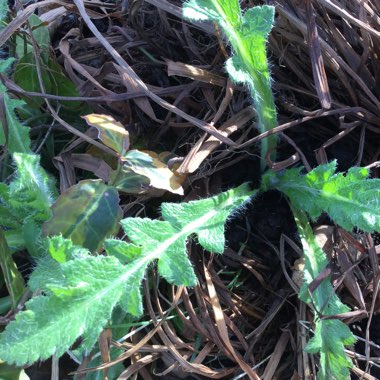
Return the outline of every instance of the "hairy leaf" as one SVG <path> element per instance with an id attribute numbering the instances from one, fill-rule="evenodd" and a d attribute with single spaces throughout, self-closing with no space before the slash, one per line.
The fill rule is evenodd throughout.
<path id="1" fill-rule="evenodd" d="M 248 84 L 257 112 L 259 131 L 264 132 L 270 130 L 277 126 L 277 115 L 271 88 L 271 79 L 266 54 L 266 45 L 274 20 L 274 6 L 259 6 L 251 8 L 243 13 L 240 8 L 238 0 L 189 0 L 183 4 L 183 17 L 197 21 L 215 21 L 222 29 L 234 49 L 234 56 L 227 61 L 226 66 L 228 72 L 233 81 Z M 265 163 L 265 158 L 268 151 L 274 152 L 276 145 L 276 138 L 273 134 L 262 142 L 262 168 Z"/>
<path id="2" fill-rule="evenodd" d="M 45 236 L 62 235 L 67 238 L 70 238 L 74 244 L 83 246 L 93 252 L 99 248 L 105 238 L 114 235 L 117 231 L 117 227 L 122 215 L 119 205 L 119 198 L 117 190 L 113 187 L 108 186 L 99 180 L 86 180 L 80 182 L 61 194 L 52 208 L 53 217 L 43 224 L 43 233 Z"/>
<path id="3" fill-rule="evenodd" d="M 2 204 L 0 211 L 0 215 L 4 217 L 0 221 L 0 225 L 9 229 L 15 229 L 19 228 L 30 220 L 41 223 L 51 216 L 50 208 L 56 196 L 56 191 L 54 182 L 46 173 L 40 165 L 40 161 L 39 156 L 30 154 L 18 153 L 14 153 L 13 158 L 16 165 L 16 170 L 13 179 L 9 185 L 1 184 L 0 191 L 0 200 Z"/>
<path id="4" fill-rule="evenodd" d="M 20 123 L 16 114 L 15 110 L 21 107 L 26 103 L 20 100 L 11 98 L 7 93 L 4 85 L 0 81 L 0 101 L 3 102 L 2 109 L 4 109 L 5 113 L 0 120 L 0 145 L 6 145 L 10 153 L 14 153 L 18 152 L 23 153 L 31 153 L 30 145 L 31 141 L 29 135 L 29 128 Z M 0 73 L 4 75 L 6 71 L 11 66 L 14 61 L 13 57 L 0 62 Z M 2 123 L 1 119 L 5 119 L 6 123 Z"/>
<path id="5" fill-rule="evenodd" d="M 186 239 L 193 234 L 198 234 L 200 244 L 216 252 L 221 252 L 224 239 L 224 223 L 231 212 L 240 207 L 255 193 L 245 184 L 237 188 L 207 199 L 177 205 L 163 204 L 163 221 L 137 218 L 127 218 L 122 221 L 122 225 L 132 244 L 128 244 L 114 240 L 106 245 L 108 256 L 92 256 L 81 253 L 75 259 L 72 254 L 74 247 L 63 249 L 71 252 L 71 256 L 62 252 L 60 245 L 67 246 L 65 239 L 59 238 L 49 245 L 49 253 L 61 262 L 52 266 L 51 261 L 41 259 L 30 280 L 33 289 L 40 288 L 44 295 L 38 296 L 27 302 L 25 311 L 19 313 L 0 336 L 0 358 L 10 363 L 14 362 L 19 365 L 45 359 L 54 354 L 60 357 L 81 335 L 83 338 L 82 347 L 89 352 L 110 316 L 113 309 L 118 303 L 127 313 L 137 316 L 142 313 L 142 297 L 140 289 L 140 283 L 149 264 L 158 259 L 159 273 L 174 284 L 195 285 L 196 279 L 191 265 L 186 253 Z M 128 263 L 124 266 L 116 257 L 112 257 L 114 250 L 116 256 L 123 256 L 123 250 Z"/>
<path id="6" fill-rule="evenodd" d="M 18 365 L 46 359 L 54 354 L 60 357 L 71 346 L 80 335 L 84 337 L 83 345 L 87 350 L 91 349 L 103 327 L 111 315 L 111 311 L 120 298 L 123 291 L 123 269 L 116 258 L 110 257 L 96 257 L 90 256 L 83 259 L 69 261 L 61 265 L 62 274 L 61 278 L 62 283 L 58 284 L 56 280 L 50 277 L 53 281 L 44 284 L 44 289 L 49 295 L 36 297 L 26 303 L 27 311 L 18 314 L 15 321 L 9 324 L 0 339 L 0 357 L 9 363 L 14 362 Z"/>
<path id="7" fill-rule="evenodd" d="M 317 243 L 305 213 L 293 207 L 293 211 L 303 247 L 305 260 L 304 279 L 300 294 L 300 299 L 309 304 L 312 299 L 314 305 L 319 313 L 324 316 L 328 316 L 348 312 L 349 308 L 342 303 L 334 292 L 329 277 L 323 280 L 310 296 L 309 294 L 308 287 L 326 267 L 328 262 L 324 253 Z M 320 354 L 320 368 L 317 376 L 318 380 L 343 379 L 349 379 L 349 369 L 352 365 L 350 358 L 344 353 L 345 346 L 355 343 L 355 338 L 348 326 L 338 319 L 323 319 L 315 312 L 314 321 L 315 325 L 313 338 L 309 341 L 306 347 L 306 352 Z"/>
<path id="8" fill-rule="evenodd" d="M 368 179 L 369 170 L 365 168 L 353 167 L 346 173 L 335 173 L 336 167 L 336 160 L 328 164 L 319 166 L 305 175 L 300 174 L 302 168 L 291 169 L 279 174 L 268 172 L 263 176 L 263 189 L 276 188 L 288 196 L 294 208 L 306 211 L 312 219 L 316 219 L 325 211 L 335 222 L 347 230 L 352 230 L 355 226 L 366 232 L 380 231 L 380 179 Z"/>

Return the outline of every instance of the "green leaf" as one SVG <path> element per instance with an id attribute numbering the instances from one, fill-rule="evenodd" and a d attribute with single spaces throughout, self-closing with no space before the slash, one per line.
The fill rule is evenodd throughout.
<path id="1" fill-rule="evenodd" d="M 39 164 L 39 157 L 35 155 L 20 153 L 15 153 L 13 157 L 16 167 L 14 177 L 9 185 L 4 184 L 0 184 L 0 225 L 5 229 L 4 233 L 6 237 L 7 243 L 12 252 L 26 248 L 30 249 L 29 253 L 36 258 L 40 255 L 40 234 L 41 224 L 50 217 L 51 213 L 50 208 L 56 196 L 56 191 L 54 182 L 46 173 Z"/>
<path id="2" fill-rule="evenodd" d="M 7 16 L 8 12 L 8 4 L 6 1 L 2 1 L 1 3 L 0 1 L 0 31 L 5 25 L 5 20 Z"/>
<path id="3" fill-rule="evenodd" d="M 42 60 L 46 62 L 49 54 L 50 45 L 50 36 L 49 31 L 47 27 L 41 20 L 37 15 L 33 14 L 27 19 L 30 25 L 32 30 L 33 37 L 39 48 Z M 33 47 L 30 35 L 23 31 L 24 34 L 20 35 L 16 35 L 16 54 L 19 59 L 21 59 L 27 54 L 32 53 Z"/>
<path id="4" fill-rule="evenodd" d="M 74 245 L 70 239 L 63 238 L 62 236 L 55 236 L 46 238 L 44 244 L 47 251 L 53 259 L 59 263 L 63 263 L 69 260 L 72 260 L 78 258 L 85 257 L 88 255 L 88 251 L 84 248 L 78 245 Z"/>
<path id="5" fill-rule="evenodd" d="M 27 311 L 18 314 L 15 321 L 9 324 L 0 339 L 0 357 L 7 362 L 20 365 L 46 359 L 54 354 L 60 356 L 82 335 L 84 340 L 82 344 L 87 350 L 91 349 L 102 329 L 111 315 L 111 311 L 118 301 L 123 291 L 123 268 L 115 257 L 89 257 L 82 259 L 74 260 L 61 264 L 63 284 L 57 284 L 54 280 L 50 283 L 46 283 L 43 288 L 48 291 L 49 296 L 38 296 L 27 302 Z"/>
<path id="6" fill-rule="evenodd" d="M 36 259 L 41 264 L 36 267 L 28 283 L 29 288 L 33 291 L 42 290 L 49 293 L 49 289 L 44 286 L 47 284 L 54 284 L 59 286 L 65 281 L 63 276 L 64 276 L 61 265 L 59 265 L 71 260 L 87 258 L 90 253 L 88 250 L 82 247 L 74 245 L 70 239 L 66 239 L 61 236 L 46 237 L 41 245 L 49 256 L 45 255 Z"/>
<path id="7" fill-rule="evenodd" d="M 35 92 L 40 93 L 41 91 L 35 60 L 33 52 L 29 52 L 23 56 L 18 62 L 13 76 L 14 82 L 24 90 L 30 92 Z M 53 87 L 49 73 L 47 69 L 47 63 L 41 59 L 40 63 L 41 67 L 41 78 L 47 93 L 52 93 Z M 43 105 L 45 101 L 42 97 L 29 97 L 24 99 L 29 106 L 34 108 L 38 108 Z"/>
<path id="8" fill-rule="evenodd" d="M 132 171 L 130 167 L 123 165 L 122 167 L 116 170 L 111 171 L 110 176 L 110 183 L 118 189 L 119 191 L 131 194 L 141 194 L 146 192 L 150 187 L 150 180 L 147 176 L 140 175 Z"/>
<path id="9" fill-rule="evenodd" d="M 318 312 L 324 316 L 328 316 L 348 312 L 349 308 L 342 303 L 337 296 L 334 291 L 329 278 L 324 279 L 314 291 L 310 298 L 308 287 L 326 267 L 328 263 L 324 253 L 317 243 L 305 213 L 297 209 L 293 206 L 292 208 L 298 229 L 303 247 L 305 260 L 304 279 L 300 294 L 300 298 L 305 302 L 310 303 L 311 299 Z M 314 318 L 315 325 L 313 338 L 308 343 L 306 347 L 306 352 L 320 354 L 320 368 L 317 376 L 318 380 L 345 379 L 349 379 L 349 369 L 352 365 L 351 361 L 344 351 L 346 345 L 354 344 L 356 340 L 348 326 L 338 319 L 321 319 L 316 312 Z"/>
<path id="10" fill-rule="evenodd" d="M 75 86 L 64 74 L 61 67 L 54 59 L 47 57 L 46 60 L 41 60 L 41 78 L 46 92 L 50 94 L 64 96 L 79 96 Z M 38 77 L 37 69 L 34 56 L 32 52 L 26 54 L 18 61 L 13 78 L 16 84 L 17 84 L 26 91 L 33 92 L 41 92 L 41 88 Z M 78 114 L 81 106 L 81 102 L 75 101 L 61 101 L 60 104 L 65 109 Z M 38 108 L 44 104 L 44 99 L 41 97 L 25 97 L 25 101 L 29 107 Z"/>
<path id="11" fill-rule="evenodd" d="M 14 366 L 11 366 L 1 361 L 0 362 L 0 379 L 3 380 L 30 380 L 29 376 L 25 373 L 24 369 L 18 368 Z"/>
<path id="12" fill-rule="evenodd" d="M 27 220 L 31 218 L 36 221 L 41 222 L 45 221 L 51 214 L 50 208 L 56 196 L 55 183 L 46 173 L 40 165 L 40 159 L 37 155 L 18 153 L 14 153 L 13 158 L 16 165 L 16 172 L 15 177 L 9 185 L 9 193 L 7 197 L 1 199 L 12 213 L 17 221 L 22 224 Z"/>
<path id="13" fill-rule="evenodd" d="M 242 14 L 238 1 L 234 0 L 188 0 L 183 6 L 183 14 L 185 18 L 196 21 L 215 21 L 219 23 L 229 32 L 231 28 L 236 28 L 240 26 Z"/>
<path id="14" fill-rule="evenodd" d="M 20 108 L 26 103 L 20 100 L 11 98 L 7 93 L 4 85 L 0 81 L 0 99 L 4 104 L 5 114 L 7 125 L 3 125 L 0 121 L 0 145 L 6 145 L 10 153 L 20 152 L 23 153 L 31 153 L 30 147 L 31 141 L 29 135 L 29 128 L 21 124 L 15 111 L 18 108 Z M 0 62 L 0 73 L 5 74 L 6 70 L 8 70 L 14 61 L 13 57 Z"/>
<path id="15" fill-rule="evenodd" d="M 126 264 L 130 262 L 134 259 L 141 255 L 142 249 L 141 247 L 121 240 L 115 239 L 106 239 L 104 243 L 104 248 L 109 254 L 114 256 L 119 259 L 121 263 Z"/>
<path id="16" fill-rule="evenodd" d="M 243 13 L 240 8 L 238 0 L 189 0 L 183 4 L 183 15 L 190 20 L 201 21 L 214 21 L 220 26 L 231 44 L 235 55 L 227 61 L 226 68 L 232 80 L 248 85 L 253 99 L 258 119 L 258 127 L 261 133 L 268 131 L 277 126 L 277 114 L 271 87 L 271 80 L 266 53 L 266 45 L 274 20 L 274 7 L 265 5 L 251 8 Z M 276 146 L 276 138 L 274 134 L 263 141 L 261 156 L 263 169 L 267 152 L 271 151 L 273 159 Z"/>
<path id="17" fill-rule="evenodd" d="M 30 255 L 35 259 L 40 258 L 43 254 L 41 225 L 31 218 L 26 220 L 22 227 L 22 236 L 25 247 Z"/>
<path id="18" fill-rule="evenodd" d="M 254 193 L 246 183 L 239 187 L 205 200 L 194 201 L 187 204 L 171 206 L 167 204 L 163 205 L 164 215 L 170 219 L 161 221 L 137 218 L 127 218 L 121 222 L 124 229 L 134 246 L 114 243 L 106 243 L 107 253 L 112 256 L 114 247 L 117 251 L 117 257 L 124 249 L 129 260 L 128 265 L 124 265 L 115 257 L 82 255 L 70 258 L 60 252 L 59 243 L 66 244 L 64 240 L 58 240 L 58 247 L 48 249 L 61 263 L 56 262 L 51 274 L 51 261 L 42 259 L 31 277 L 29 285 L 34 289 L 40 288 L 44 295 L 38 296 L 27 302 L 25 311 L 19 313 L 14 321 L 10 322 L 0 337 L 0 358 L 8 362 L 20 365 L 46 359 L 53 354 L 60 356 L 82 335 L 82 347 L 87 351 L 91 350 L 100 332 L 110 318 L 113 308 L 118 304 L 129 314 L 136 316 L 142 314 L 142 299 L 140 284 L 147 268 L 153 261 L 158 260 L 159 272 L 173 284 L 196 285 L 196 278 L 186 253 L 186 240 L 193 234 L 204 235 L 199 243 L 220 253 L 224 234 L 223 226 L 231 212 L 244 205 Z M 180 216 L 173 215 L 169 218 L 166 213 L 170 211 L 178 212 Z M 193 207 L 198 213 L 191 212 L 187 214 Z M 184 214 L 185 220 L 178 220 Z M 206 234 L 210 236 L 209 242 Z"/>
<path id="19" fill-rule="evenodd" d="M 335 222 L 347 230 L 352 230 L 355 226 L 366 232 L 380 231 L 380 179 L 368 179 L 369 173 L 368 169 L 353 166 L 347 173 L 335 173 L 336 167 L 336 160 L 328 164 L 319 166 L 304 176 L 300 174 L 301 168 L 287 170 L 284 174 L 277 174 L 270 172 L 266 173 L 263 178 L 263 189 L 276 188 L 288 196 L 294 208 L 306 211 L 312 219 L 316 219 L 325 211 Z"/>
<path id="20" fill-rule="evenodd" d="M 119 197 L 116 188 L 108 186 L 99 180 L 86 180 L 78 183 L 70 188 L 59 197 L 52 208 L 53 217 L 44 223 L 43 230 L 44 236 L 62 235 L 67 238 L 70 238 L 74 244 L 83 246 L 93 252 L 99 248 L 105 238 L 116 234 L 118 227 L 118 223 L 122 216 L 122 212 L 119 206 Z"/>
<path id="21" fill-rule="evenodd" d="M 12 301 L 13 308 L 16 308 L 17 303 L 24 291 L 24 281 L 13 259 L 7 243 L 5 237 L 3 230 L 0 227 L 0 265 L 5 281 L 8 291 Z"/>

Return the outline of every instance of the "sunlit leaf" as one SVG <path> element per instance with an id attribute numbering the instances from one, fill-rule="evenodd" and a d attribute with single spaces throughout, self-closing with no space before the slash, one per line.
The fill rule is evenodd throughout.
<path id="1" fill-rule="evenodd" d="M 184 2 L 183 9 L 183 16 L 189 20 L 202 21 L 212 21 L 218 24 L 228 39 L 233 49 L 233 56 L 226 61 L 226 68 L 233 82 L 247 84 L 257 112 L 258 126 L 261 133 L 272 129 L 277 126 L 277 114 L 271 87 L 271 79 L 267 57 L 266 46 L 274 21 L 274 7 L 266 5 L 260 6 L 255 6 L 244 11 L 241 10 L 238 0 L 189 0 Z M 276 135 L 273 134 L 262 141 L 261 159 L 262 169 L 265 165 L 265 159 L 268 152 L 274 157 L 276 145 Z"/>
<path id="2" fill-rule="evenodd" d="M 131 170 L 131 168 L 125 165 L 118 169 L 111 172 L 110 175 L 110 181 L 119 191 L 131 194 L 138 194 L 147 193 L 150 188 L 150 180 L 147 176 L 140 175 Z"/>
<path id="3" fill-rule="evenodd" d="M 320 367 L 317 377 L 318 380 L 342 379 L 349 379 L 350 375 L 349 370 L 352 366 L 351 359 L 345 354 L 345 346 L 354 344 L 356 340 L 353 334 L 347 325 L 342 321 L 338 319 L 323 319 L 315 312 L 314 321 L 315 325 L 314 330 L 314 335 L 308 342 L 305 348 L 308 353 L 320 354 Z M 300 297 L 304 302 L 308 303 L 312 300 L 318 312 L 325 316 L 334 315 L 348 312 L 349 308 L 340 301 L 333 288 L 330 278 L 326 278 L 318 286 L 310 296 L 309 294 L 308 287 L 326 267 L 328 262 L 325 254 L 317 243 L 305 213 L 300 210 L 293 209 L 293 211 L 303 247 L 305 260 L 304 279 L 300 293 Z"/>
<path id="4" fill-rule="evenodd" d="M 163 220 L 156 220 L 136 218 L 126 218 L 120 223 L 132 244 L 118 243 L 114 240 L 107 242 L 106 247 L 109 256 L 101 255 L 95 256 L 81 252 L 74 259 L 73 248 L 68 247 L 63 238 L 58 238 L 53 245 L 49 245 L 49 252 L 58 259 L 53 266 L 50 260 L 41 260 L 29 280 L 33 290 L 38 289 L 43 292 L 26 303 L 26 310 L 17 314 L 15 321 L 10 322 L 0 337 L 0 357 L 8 362 L 20 365 L 46 359 L 52 355 L 61 356 L 82 335 L 81 346 L 87 353 L 91 350 L 104 326 L 111 317 L 113 308 L 119 304 L 123 310 L 134 316 L 139 316 L 142 312 L 142 297 L 140 284 L 149 265 L 158 260 L 158 272 L 172 284 L 193 286 L 197 283 L 194 271 L 186 252 L 186 241 L 193 234 L 197 235 L 200 243 L 203 247 L 219 253 L 223 252 L 224 232 L 224 225 L 228 217 L 255 194 L 246 183 L 239 187 L 217 195 L 209 199 L 194 201 L 184 204 L 162 204 Z M 69 200 L 82 210 L 92 206 L 88 203 L 80 205 L 73 196 Z M 78 198 L 83 202 L 86 198 L 79 194 Z M 64 206 L 70 207 L 69 202 L 65 201 Z M 93 190 L 91 183 L 85 183 Z M 65 250 L 69 251 L 71 258 L 66 254 Z"/>
<path id="5" fill-rule="evenodd" d="M 311 218 L 316 220 L 324 211 L 338 224 L 349 231 L 358 226 L 361 230 L 368 232 L 380 231 L 380 179 L 369 179 L 369 169 L 357 167 L 353 167 L 346 173 L 336 173 L 336 160 L 328 164 L 319 166 L 305 175 L 300 174 L 302 168 L 289 169 L 283 173 L 276 174 L 271 172 L 266 173 L 262 180 L 266 188 L 275 188 L 285 193 L 290 199 L 295 208 L 306 211 Z"/>
<path id="6" fill-rule="evenodd" d="M 183 189 L 181 185 L 182 178 L 170 170 L 167 165 L 162 162 L 157 154 L 152 152 L 132 150 L 125 155 L 124 160 L 125 161 L 124 166 L 127 170 L 130 170 L 137 174 L 147 177 L 150 181 L 150 186 L 159 189 L 170 191 L 170 192 L 182 195 L 183 193 Z"/>
<path id="7" fill-rule="evenodd" d="M 125 129 L 121 123 L 116 121 L 113 117 L 105 115 L 99 114 L 90 114 L 83 117 L 89 125 L 95 127 L 99 133 L 98 137 L 103 143 L 105 145 L 112 149 L 120 155 L 124 155 L 128 151 L 129 147 L 129 133 Z"/>

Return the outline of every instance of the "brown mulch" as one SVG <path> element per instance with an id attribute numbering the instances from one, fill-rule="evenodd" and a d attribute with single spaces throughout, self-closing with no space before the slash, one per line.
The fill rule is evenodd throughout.
<path id="1" fill-rule="evenodd" d="M 266 135 L 259 135 L 255 128 L 254 111 L 246 88 L 231 83 L 223 67 L 230 48 L 217 28 L 210 24 L 191 24 L 183 20 L 180 0 L 124 0 L 116 5 L 112 2 L 46 0 L 21 7 L 8 26 L 0 34 L 1 47 L 34 11 L 48 24 L 53 40 L 54 51 L 69 78 L 76 84 L 80 97 L 71 99 L 44 94 L 26 93 L 10 81 L 6 82 L 8 89 L 16 95 L 39 96 L 47 100 L 46 111 L 53 114 L 59 133 L 71 133 L 71 141 L 57 155 L 55 164 L 60 175 L 61 191 L 76 183 L 83 165 L 75 154 L 76 147 L 84 142 L 99 146 L 93 135 L 62 119 L 48 103 L 55 100 L 79 100 L 88 103 L 93 112 L 110 115 L 124 124 L 131 136 L 131 143 L 156 152 L 169 151 L 176 156 L 179 173 L 185 175 L 185 199 L 197 199 L 249 180 L 256 184 L 259 179 L 259 142 Z M 285 204 L 277 194 L 271 194 L 257 206 L 249 206 L 246 214 L 230 221 L 227 233 L 228 246 L 223 257 L 203 252 L 196 244 L 189 244 L 189 252 L 200 283 L 193 289 L 171 287 L 152 270 L 144 285 L 146 314 L 142 320 L 151 322 L 144 328 L 131 327 L 124 339 L 112 340 L 110 344 L 123 350 L 120 357 L 97 368 L 105 371 L 117 362 L 124 362 L 125 370 L 120 378 L 162 379 L 313 379 L 316 372 L 316 358 L 302 351 L 311 333 L 312 313 L 297 297 L 297 260 L 300 256 L 298 241 Z M 279 123 L 275 131 L 280 137 L 278 161 L 267 163 L 277 171 L 298 163 L 308 169 L 336 158 L 341 171 L 355 165 L 372 167 L 372 176 L 379 177 L 380 154 L 380 3 L 375 1 L 288 0 L 268 3 L 276 5 L 276 21 L 268 45 Z M 354 234 L 333 227 L 320 235 L 330 241 L 335 284 L 341 283 L 337 290 L 342 299 L 355 313 L 345 321 L 353 326 L 354 332 L 361 340 L 347 351 L 354 361 L 353 374 L 363 379 L 379 378 L 380 357 L 379 323 L 379 265 L 380 243 L 378 235 Z M 123 198 L 123 210 L 129 216 L 154 213 L 159 203 L 148 195 Z M 108 343 L 107 336 L 101 336 L 100 343 L 102 357 L 107 357 Z M 85 360 L 78 370 L 77 379 L 84 379 L 88 369 Z M 68 366 L 61 365 L 62 378 L 67 378 Z M 246 7 L 253 6 L 253 1 L 244 1 Z M 329 222 L 321 219 L 320 226 Z"/>

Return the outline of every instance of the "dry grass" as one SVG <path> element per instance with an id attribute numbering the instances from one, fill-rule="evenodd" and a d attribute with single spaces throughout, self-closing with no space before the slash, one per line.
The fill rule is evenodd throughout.
<path id="1" fill-rule="evenodd" d="M 229 49 L 218 30 L 209 24 L 190 25 L 181 18 L 181 2 L 176 0 L 124 0 L 120 6 L 99 1 L 72 1 L 46 0 L 29 6 L 19 12 L 0 35 L 0 45 L 6 42 L 35 10 L 48 23 L 55 40 L 55 51 L 68 76 L 79 89 L 80 97 L 70 99 L 43 93 L 26 93 L 7 79 L 6 85 L 15 95 L 38 96 L 45 98 L 46 109 L 63 129 L 72 134 L 72 141 L 56 157 L 55 164 L 60 172 L 62 191 L 77 181 L 77 168 L 87 168 L 102 178 L 98 159 L 76 155 L 75 148 L 84 142 L 103 148 L 91 133 L 84 133 L 60 117 L 49 103 L 54 100 L 81 100 L 89 103 L 95 112 L 111 115 L 124 124 L 132 136 L 132 142 L 137 142 L 154 151 L 171 150 L 178 158 L 180 173 L 186 175 L 187 200 L 214 193 L 236 181 L 253 180 L 258 173 L 254 165 L 247 167 L 247 161 L 258 154 L 257 144 L 265 135 L 258 135 L 253 123 L 254 113 L 247 92 L 229 81 L 223 66 Z M 145 283 L 145 319 L 151 322 L 143 329 L 131 328 L 126 339 L 113 341 L 109 331 L 103 333 L 100 342 L 105 377 L 109 367 L 120 361 L 125 363 L 126 369 L 120 378 L 165 379 L 313 379 L 316 372 L 316 358 L 303 353 L 303 348 L 310 333 L 311 312 L 298 300 L 295 261 L 300 254 L 295 236 L 283 236 L 273 242 L 251 230 L 249 220 L 241 218 L 240 230 L 242 238 L 221 257 L 204 253 L 194 243 L 188 247 L 200 284 L 193 289 L 170 287 L 152 271 Z M 342 171 L 353 165 L 370 166 L 375 177 L 379 174 L 380 148 L 380 3 L 375 1 L 346 0 L 290 0 L 276 3 L 276 24 L 270 38 L 269 51 L 280 125 L 273 131 L 281 136 L 278 162 L 269 164 L 277 171 L 300 161 L 307 169 L 337 157 Z M 363 347 L 353 347 L 348 351 L 354 360 L 353 373 L 364 379 L 374 379 L 368 372 L 372 365 L 379 365 L 379 348 L 373 341 L 371 324 L 379 310 L 379 242 L 365 234 L 351 234 L 334 227 L 324 238 L 331 241 L 330 259 L 334 269 L 334 284 L 343 300 L 354 312 L 341 318 L 362 328 L 354 332 L 363 338 Z M 136 198 L 125 198 L 125 214 L 132 215 L 142 211 L 141 204 L 149 212 L 152 199 L 147 195 Z M 125 351 L 117 360 L 111 361 L 109 355 L 110 344 Z M 77 373 L 87 373 L 86 360 Z M 253 1 L 246 1 L 246 7 L 253 6 Z"/>

